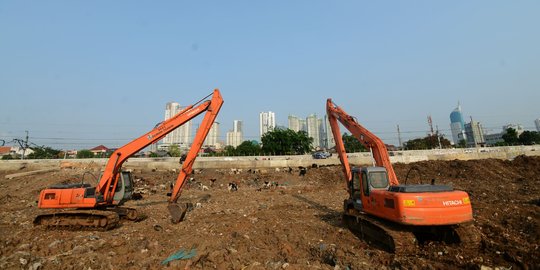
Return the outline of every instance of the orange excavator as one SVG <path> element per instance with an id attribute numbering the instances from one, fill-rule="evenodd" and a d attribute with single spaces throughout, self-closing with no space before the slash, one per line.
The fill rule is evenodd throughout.
<path id="1" fill-rule="evenodd" d="M 394 253 L 414 253 L 419 243 L 430 241 L 461 244 L 466 247 L 470 247 L 479 243 L 480 239 L 479 235 L 472 224 L 473 216 L 469 197 L 467 192 L 456 190 L 447 185 L 423 184 L 406 185 L 400 184 L 392 167 L 387 149 L 384 143 L 376 136 L 357 122 L 355 118 L 347 114 L 344 110 L 328 99 L 326 105 L 327 113 L 336 146 L 336 150 L 340 159 L 346 179 L 349 197 L 344 202 L 343 222 L 358 236 L 379 247 Z M 371 167 L 351 168 L 348 159 L 340 131 L 338 121 L 351 132 L 354 137 L 367 148 L 371 150 L 375 165 Z"/>
<path id="2" fill-rule="evenodd" d="M 154 129 L 114 151 L 109 159 L 96 187 L 86 183 L 66 184 L 58 184 L 41 191 L 38 203 L 39 209 L 53 209 L 52 211 L 38 215 L 34 220 L 34 225 L 42 225 L 53 227 L 98 229 L 105 230 L 113 228 L 118 224 L 120 217 L 130 220 L 137 220 L 139 216 L 135 208 L 122 207 L 121 205 L 132 198 L 134 189 L 132 177 L 130 171 L 122 170 L 122 165 L 127 159 L 151 144 L 160 140 L 178 127 L 206 111 L 205 115 L 200 125 L 191 147 L 182 166 L 181 170 L 171 193 L 168 208 L 171 214 L 173 223 L 177 223 L 183 220 L 188 209 L 188 205 L 177 203 L 186 179 L 192 172 L 192 167 L 203 143 L 223 104 L 223 100 L 219 90 L 215 89 L 212 94 L 192 105 L 188 106 L 169 119 L 157 125 Z M 204 100 L 211 96 L 211 100 Z"/>

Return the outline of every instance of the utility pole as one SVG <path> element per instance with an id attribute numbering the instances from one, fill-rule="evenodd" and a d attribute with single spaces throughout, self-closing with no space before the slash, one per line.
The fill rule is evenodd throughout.
<path id="1" fill-rule="evenodd" d="M 26 136 L 23 148 L 23 152 L 21 158 L 21 160 L 24 160 L 25 154 L 25 152 L 28 147 L 29 132 L 28 131 L 24 131 L 26 132 Z"/>
<path id="2" fill-rule="evenodd" d="M 428 122 L 430 129 L 430 135 L 433 136 L 434 132 L 432 119 L 430 114 L 429 116 L 428 114 Z"/>
<path id="3" fill-rule="evenodd" d="M 439 149 L 442 149 L 442 145 L 441 144 L 439 132 L 438 127 L 438 125 L 436 125 L 436 133 L 438 141 L 439 147 Z"/>
<path id="4" fill-rule="evenodd" d="M 402 151 L 403 146 L 402 148 L 402 140 L 400 130 L 399 123 L 397 126 L 398 137 L 399 147 Z"/>

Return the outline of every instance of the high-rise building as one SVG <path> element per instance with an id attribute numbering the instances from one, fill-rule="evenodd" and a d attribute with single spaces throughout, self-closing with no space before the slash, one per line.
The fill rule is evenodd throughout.
<path id="1" fill-rule="evenodd" d="M 288 128 L 296 132 L 300 131 L 301 129 L 300 123 L 300 119 L 297 117 L 293 115 L 289 115 L 288 118 Z"/>
<path id="2" fill-rule="evenodd" d="M 243 141 L 243 135 L 242 126 L 243 124 L 241 120 L 234 120 L 233 125 L 233 129 L 226 133 L 226 145 L 236 147 L 242 143 Z"/>
<path id="3" fill-rule="evenodd" d="M 467 146 L 472 147 L 476 147 L 485 144 L 484 132 L 481 124 L 478 122 L 471 119 L 470 123 L 465 124 L 465 130 L 467 141 Z"/>
<path id="4" fill-rule="evenodd" d="M 299 121 L 300 131 L 304 131 L 307 132 L 307 123 L 306 119 L 300 119 Z"/>
<path id="5" fill-rule="evenodd" d="M 275 120 L 275 113 L 270 111 L 266 112 L 261 112 L 260 115 L 260 128 L 259 126 L 260 132 L 260 136 L 262 139 L 262 136 L 266 133 L 270 131 L 273 131 L 276 125 Z"/>
<path id="6" fill-rule="evenodd" d="M 465 131 L 465 125 L 461 111 L 461 107 L 459 103 L 458 102 L 458 106 L 451 112 L 450 116 L 451 124 L 450 124 L 452 135 L 453 142 L 457 145 L 461 140 L 465 140 L 467 139 Z"/>
<path id="7" fill-rule="evenodd" d="M 329 149 L 333 148 L 335 145 L 335 143 L 328 117 L 326 114 L 324 118 L 325 119 L 324 123 L 325 127 L 326 143 L 326 148 Z"/>
<path id="8" fill-rule="evenodd" d="M 183 148 L 188 148 L 192 141 L 191 131 L 192 129 L 192 122 L 191 120 L 179 127 L 164 137 L 163 142 L 165 145 L 169 145 L 176 144 Z M 174 102 L 170 102 L 166 104 L 165 117 L 165 121 L 173 117 L 179 113 L 183 108 L 178 103 Z"/>
<path id="9" fill-rule="evenodd" d="M 322 148 L 326 148 L 327 146 L 326 139 L 326 135 L 325 126 L 322 118 L 318 118 L 320 119 L 317 119 L 317 123 L 319 130 L 319 147 Z"/>
<path id="10" fill-rule="evenodd" d="M 307 132 L 309 137 L 313 138 L 313 142 L 312 147 L 316 148 L 320 147 L 320 135 L 319 120 L 316 115 L 317 114 L 311 114 L 306 118 L 307 128 Z"/>
<path id="11" fill-rule="evenodd" d="M 220 136 L 219 129 L 219 122 L 214 122 L 211 127 L 205 140 L 203 145 L 209 146 L 212 147 L 219 148 L 219 134 Z"/>
<path id="12" fill-rule="evenodd" d="M 226 145 L 236 147 L 240 145 L 243 141 L 242 134 L 241 132 L 228 131 L 230 132 L 227 132 Z"/>
<path id="13" fill-rule="evenodd" d="M 243 132 L 243 122 L 240 120 L 234 120 L 233 123 L 233 131 L 236 132 Z"/>
<path id="14" fill-rule="evenodd" d="M 537 132 L 540 132 L 540 118 L 539 118 L 534 121 L 535 123 L 536 128 Z"/>

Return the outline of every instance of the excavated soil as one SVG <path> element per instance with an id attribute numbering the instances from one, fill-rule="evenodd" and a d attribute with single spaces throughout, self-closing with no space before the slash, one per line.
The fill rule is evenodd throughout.
<path id="1" fill-rule="evenodd" d="M 481 233 L 482 245 L 475 249 L 429 242 L 423 244 L 416 255 L 394 255 L 371 246 L 350 232 L 341 222 L 342 202 L 347 196 L 340 166 L 309 168 L 305 176 L 299 176 L 298 167 L 291 172 L 271 169 L 258 171 L 210 170 L 197 171 L 180 199 L 196 205 L 181 224 L 171 224 L 166 207 L 170 183 L 176 179 L 177 171 L 133 171 L 138 190 L 142 193 L 143 199 L 128 202 L 127 206 L 136 207 L 146 218 L 138 222 L 123 220 L 117 228 L 109 231 L 72 231 L 44 229 L 33 225 L 32 220 L 39 212 L 36 202 L 40 190 L 59 182 L 77 182 L 85 172 L 81 169 L 64 169 L 60 171 L 8 180 L 3 176 L 20 171 L 0 172 L 0 269 L 299 269 L 540 269 L 540 180 L 540 157 L 528 157 L 520 156 L 511 161 L 489 159 L 472 161 L 434 161 L 395 165 L 396 172 L 402 183 L 428 183 L 433 179 L 440 184 L 449 184 L 470 194 L 475 216 L 475 225 Z M 195 256 L 162 264 L 165 259 L 182 249 Z M 239 191 L 229 192 L 227 188 L 229 182 L 239 183 Z M 262 188 L 265 181 L 277 183 L 277 187 Z M 100 174 L 95 167 L 92 173 Z"/>

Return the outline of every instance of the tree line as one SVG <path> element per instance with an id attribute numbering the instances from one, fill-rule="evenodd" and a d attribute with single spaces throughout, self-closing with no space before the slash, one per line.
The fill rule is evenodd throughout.
<path id="1" fill-rule="evenodd" d="M 283 129 L 277 128 L 272 131 L 265 133 L 261 139 L 261 144 L 255 141 L 245 141 L 236 147 L 230 146 L 226 146 L 219 155 L 232 156 L 280 155 L 300 155 L 313 152 L 313 138 L 309 137 L 305 131 L 294 131 L 290 129 Z M 420 138 L 412 139 L 404 143 L 404 150 L 420 150 L 427 149 L 448 148 L 452 147 L 450 141 L 439 134 L 435 134 Z M 509 128 L 502 137 L 503 141 L 497 144 L 497 146 L 528 145 L 540 143 L 540 133 L 532 131 L 525 131 L 519 135 L 515 129 Z M 28 159 L 60 159 L 65 157 L 66 153 L 63 151 L 44 146 L 29 147 L 34 152 L 24 157 Z M 354 136 L 344 133 L 342 137 L 346 151 L 350 153 L 368 151 Z M 103 153 L 98 157 L 88 149 L 78 150 L 76 158 L 85 158 L 108 157 L 111 153 Z M 173 157 L 179 157 L 183 154 L 177 145 L 172 145 L 169 149 L 166 155 Z M 203 151 L 211 156 L 218 155 L 212 148 L 207 148 Z M 21 158 L 17 156 L 6 155 L 1 159 L 8 159 Z M 465 140 L 459 143 L 454 147 L 465 147 Z M 157 153 L 151 153 L 149 157 L 157 157 Z"/>

